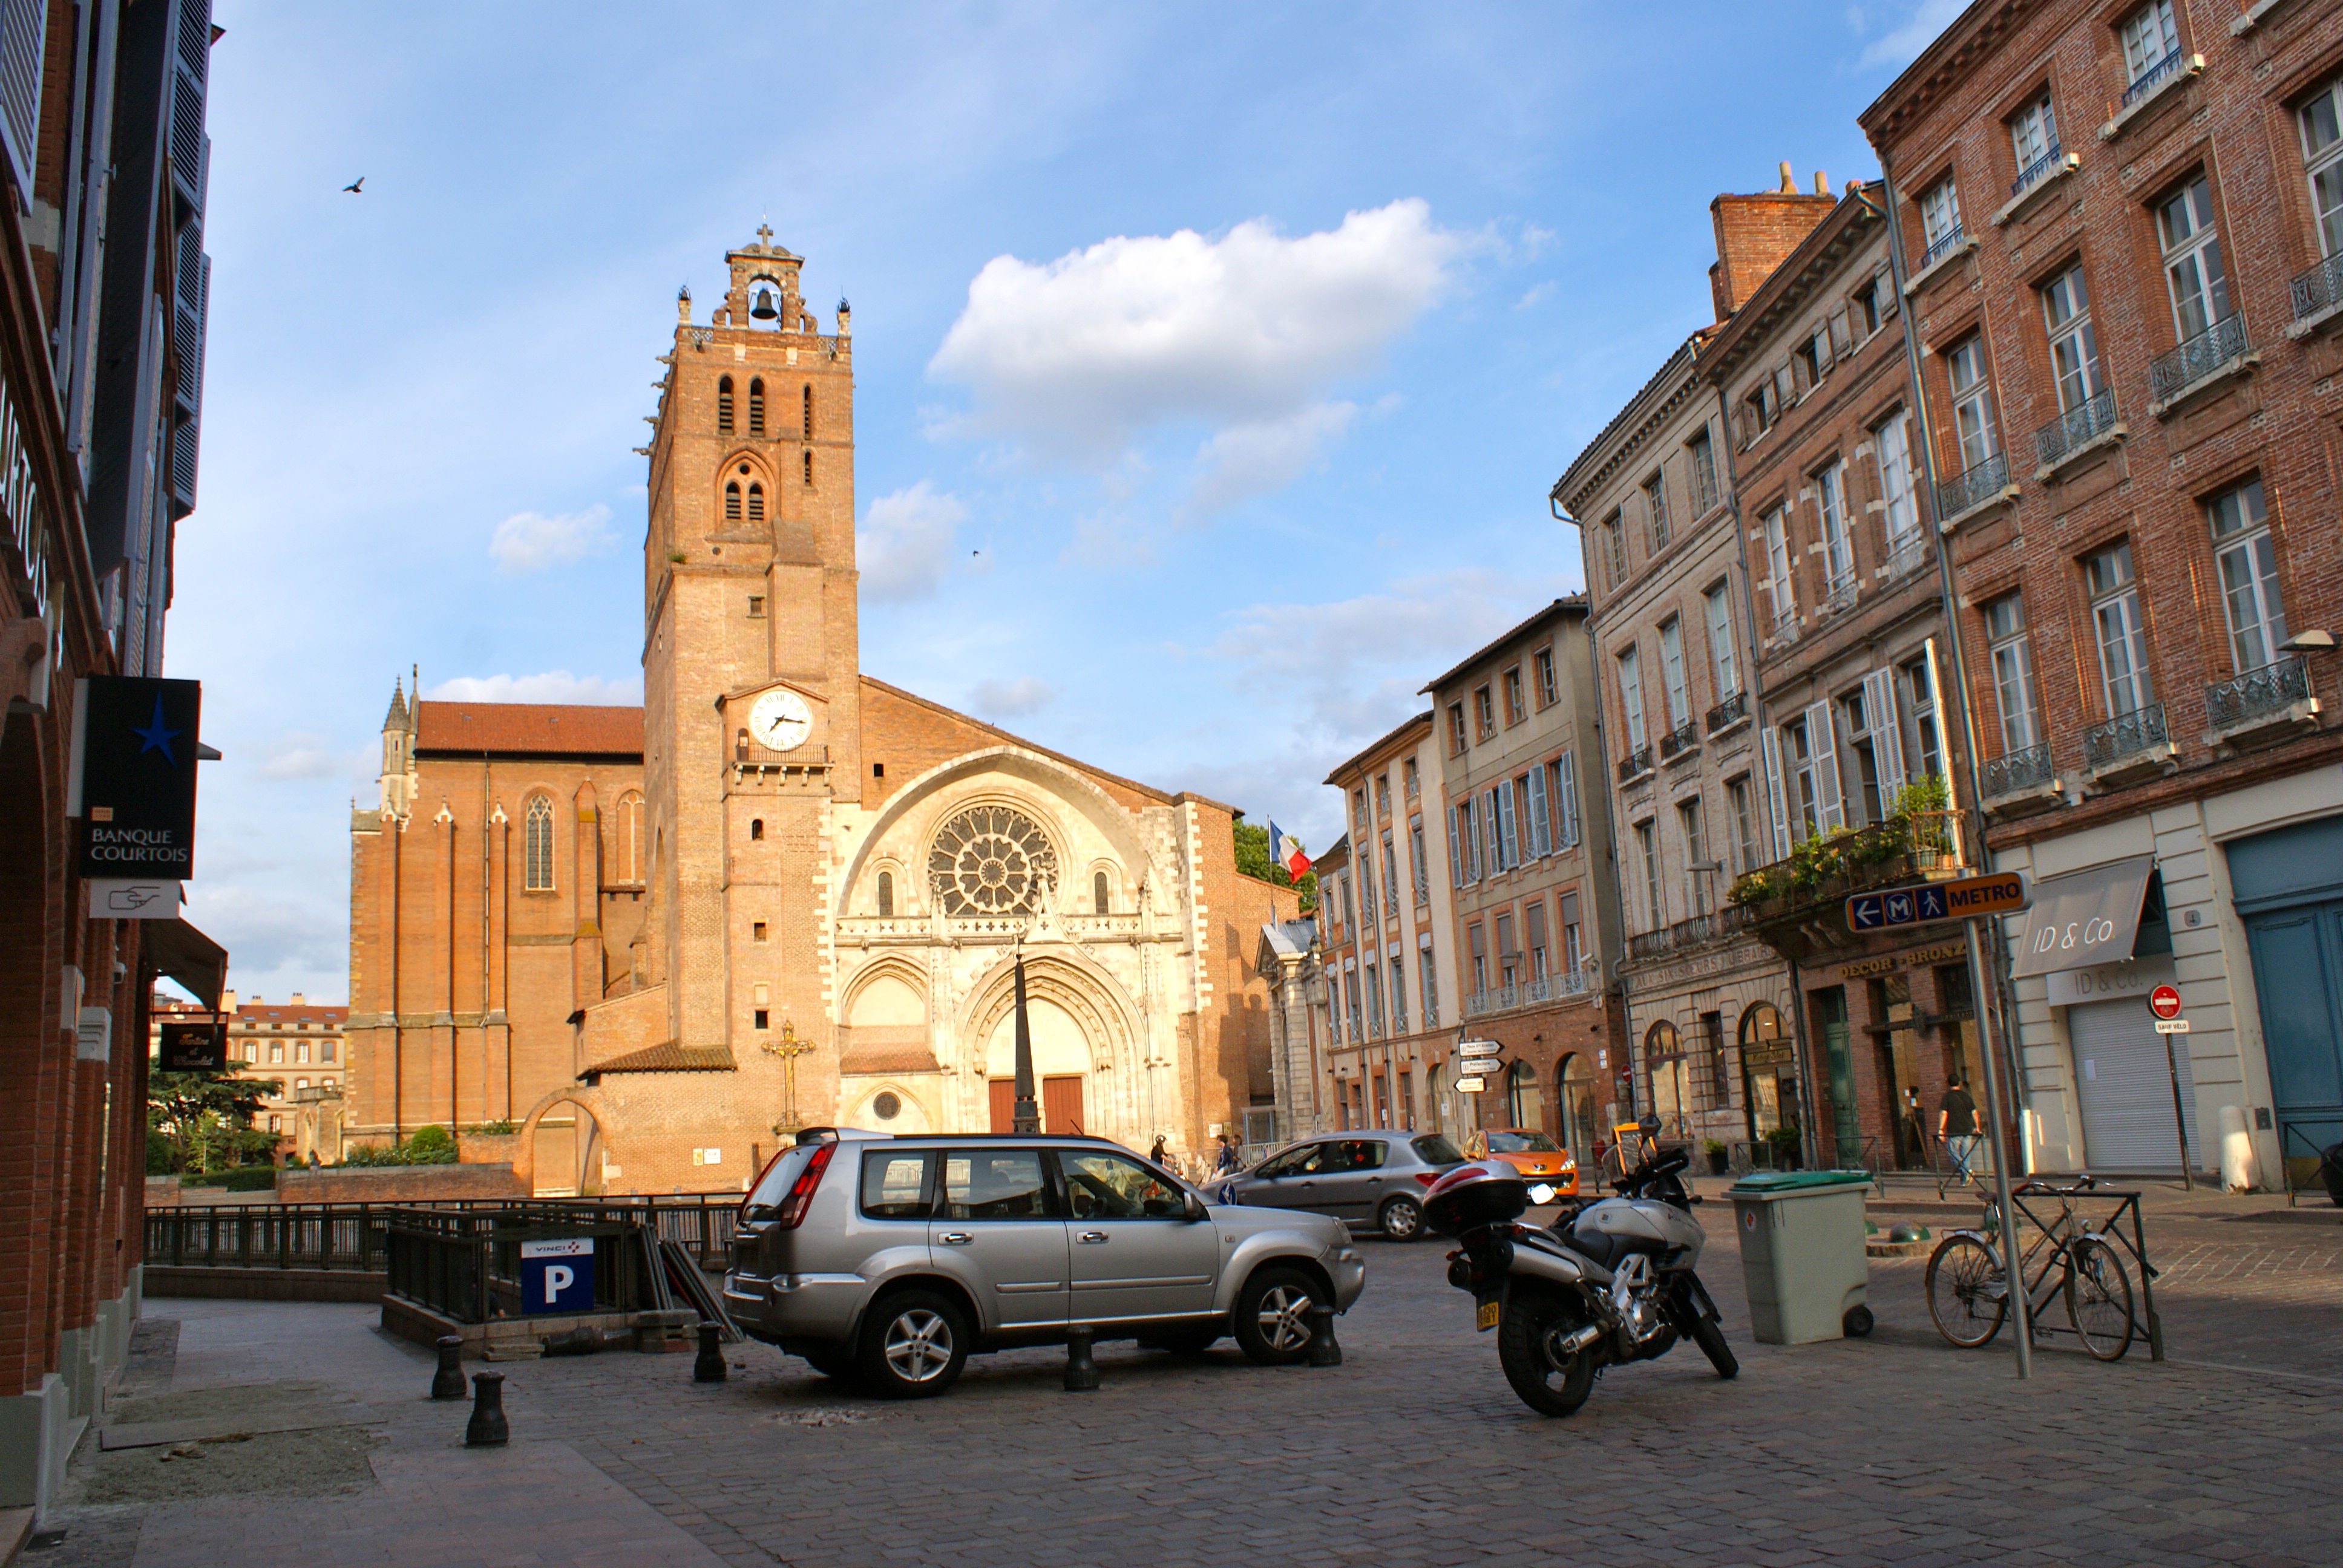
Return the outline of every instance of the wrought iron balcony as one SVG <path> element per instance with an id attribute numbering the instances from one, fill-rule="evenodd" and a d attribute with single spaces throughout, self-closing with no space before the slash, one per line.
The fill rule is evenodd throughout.
<path id="1" fill-rule="evenodd" d="M 1709 735 L 1714 736 L 1749 718 L 1749 700 L 1746 691 L 1737 691 L 1708 710 L 1706 717 L 1706 729 Z"/>
<path id="2" fill-rule="evenodd" d="M 1618 766 L 1618 779 L 1623 783 L 1651 771 L 1653 765 L 1652 749 L 1647 745 L 1636 749 L 1622 759 Z"/>
<path id="3" fill-rule="evenodd" d="M 1983 764 L 1981 782 L 1982 796 L 1988 800 L 2046 786 L 2056 778 L 2048 744 L 2043 744 L 2004 754 Z"/>
<path id="4" fill-rule="evenodd" d="M 1825 596 L 1825 608 L 1833 612 L 1843 611 L 1855 606 L 1859 593 L 1859 579 L 1851 568 L 1844 575 L 1829 581 Z"/>
<path id="5" fill-rule="evenodd" d="M 1926 247 L 1917 271 L 1924 272 L 1967 243 L 1965 226 L 1957 223 Z"/>
<path id="6" fill-rule="evenodd" d="M 1649 961 L 1707 945 L 1742 930 L 1745 913 L 1741 906 L 1729 905 L 1713 913 L 1693 917 L 1658 930 L 1634 934 L 1630 939 L 1630 957 L 1636 961 Z"/>
<path id="7" fill-rule="evenodd" d="M 2295 706 L 2313 699 L 2307 667 L 2301 656 L 2288 656 L 2263 668 L 2223 682 L 2209 684 L 2206 689 L 2207 726 L 2217 734 L 2243 730 L 2268 721 L 2288 718 Z"/>
<path id="8" fill-rule="evenodd" d="M 2290 288 L 2293 318 L 2298 324 L 2343 304 L 2343 252 L 2338 252 L 2292 279 Z"/>
<path id="9" fill-rule="evenodd" d="M 1917 571 L 1927 564 L 1929 557 L 1925 534 L 1916 528 L 1899 538 L 1891 538 L 1888 542 L 1890 576 L 1898 578 Z"/>
<path id="10" fill-rule="evenodd" d="M 2233 313 L 2150 363 L 2150 388 L 2152 400 L 2161 404 L 2251 351 L 2242 314 Z"/>
<path id="11" fill-rule="evenodd" d="M 1698 731 L 1694 722 L 1688 719 L 1660 739 L 1659 754 L 1663 760 L 1670 760 L 1697 748 Z"/>
<path id="12" fill-rule="evenodd" d="M 1520 989 L 1521 996 L 1525 1004 L 1547 1000 L 1550 997 L 1550 986 L 1547 979 L 1538 978 L 1523 982 Z"/>
<path id="13" fill-rule="evenodd" d="M 2006 489 L 2009 484 L 2006 455 L 1997 452 L 1976 462 L 1954 478 L 1940 483 L 1936 488 L 1936 508 L 1939 521 L 1960 515 Z"/>
<path id="14" fill-rule="evenodd" d="M 2121 106 L 2127 108 L 2160 85 L 2178 70 L 2187 56 L 2177 46 L 2161 59 L 2143 71 L 2126 90 L 2121 100 Z"/>
<path id="15" fill-rule="evenodd" d="M 2106 387 L 2036 431 L 2034 439 L 2041 467 L 2053 469 L 2090 443 L 2109 433 L 2118 424 L 2113 387 Z"/>
<path id="16" fill-rule="evenodd" d="M 2152 702 L 2089 728 L 2084 734 L 2085 764 L 2096 773 L 2119 766 L 2126 760 L 2168 744 L 2164 705 Z"/>
<path id="17" fill-rule="evenodd" d="M 2061 146 L 2055 140 L 2044 154 L 2030 163 L 2018 175 L 2012 184 L 2010 193 L 2013 198 L 2022 194 L 2059 164 L 2063 156 Z"/>

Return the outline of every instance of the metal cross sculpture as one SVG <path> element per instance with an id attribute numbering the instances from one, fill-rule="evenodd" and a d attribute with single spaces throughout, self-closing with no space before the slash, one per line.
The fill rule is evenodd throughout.
<path id="1" fill-rule="evenodd" d="M 783 1121 L 775 1127 L 776 1135 L 794 1133 L 800 1125 L 796 1092 L 795 1061 L 798 1057 L 814 1049 L 812 1043 L 799 1040 L 795 1034 L 793 1022 L 785 1019 L 779 1039 L 762 1043 L 761 1050 L 782 1060 L 785 1069 L 786 1111 Z"/>

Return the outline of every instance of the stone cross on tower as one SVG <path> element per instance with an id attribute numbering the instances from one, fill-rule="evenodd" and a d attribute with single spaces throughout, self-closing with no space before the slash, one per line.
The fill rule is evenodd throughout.
<path id="1" fill-rule="evenodd" d="M 768 224 L 761 224 L 756 231 L 760 247 L 769 248 L 774 232 Z"/>

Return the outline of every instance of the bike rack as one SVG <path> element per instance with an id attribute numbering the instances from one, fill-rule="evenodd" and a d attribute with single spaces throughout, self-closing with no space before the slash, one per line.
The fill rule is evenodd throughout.
<path id="1" fill-rule="evenodd" d="M 2027 1204 L 2025 1199 L 2055 1197 L 2065 1202 L 2107 1200 L 2115 1202 L 2102 1227 L 2084 1226 L 2092 1235 L 2113 1241 L 2132 1255 L 2140 1274 L 2140 1298 L 2132 1318 L 2133 1333 L 2147 1342 L 2152 1362 L 2166 1360 L 2159 1317 L 2154 1304 L 2152 1282 L 2158 1272 L 2147 1257 L 2138 1191 L 2097 1189 L 2075 1192 L 2053 1191 L 2047 1185 L 2051 1178 L 2038 1174 L 2012 1186 L 2012 1203 L 2025 1221 L 2046 1236 L 2052 1231 Z M 2031 1308 L 2030 1288 L 2021 1277 L 2017 1288 L 2029 1290 L 2027 1321 L 2036 1333 L 2075 1334 L 2073 1328 L 2049 1328 Z M 1982 1199 L 1988 1224 L 1996 1202 L 1989 1193 Z M 2019 1269 L 2022 1276 L 2028 1249 L 2020 1245 Z M 2129 1236 L 2122 1228 L 2128 1215 Z"/>
<path id="2" fill-rule="evenodd" d="M 2305 1121 L 2332 1131 L 2338 1118 L 2330 1115 L 2302 1119 L 2279 1118 L 2279 1178 L 2285 1189 L 2289 1210 L 2298 1206 L 2298 1193 L 2303 1191 L 2324 1191 L 2320 1171 L 2325 1161 L 2325 1150 L 2303 1130 Z M 2302 1145 L 2303 1151 L 2312 1163 L 2312 1186 L 2299 1188 L 2294 1181 L 2288 1161 L 2293 1144 L 2298 1141 Z"/>

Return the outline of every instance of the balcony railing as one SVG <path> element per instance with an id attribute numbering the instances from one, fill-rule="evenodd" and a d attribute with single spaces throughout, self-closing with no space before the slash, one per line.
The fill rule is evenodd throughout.
<path id="1" fill-rule="evenodd" d="M 1713 913 L 1693 917 L 1658 930 L 1634 934 L 1630 939 L 1630 957 L 1636 961 L 1648 961 L 1704 946 L 1737 932 L 1743 928 L 1745 911 L 1741 907 L 1729 905 Z"/>
<path id="2" fill-rule="evenodd" d="M 2063 156 L 2061 147 L 2055 140 L 2044 154 L 2027 165 L 2017 176 L 2011 186 L 2010 194 L 2013 198 L 2022 194 L 2058 165 Z"/>
<path id="3" fill-rule="evenodd" d="M 1967 242 L 1964 225 L 1956 224 L 1926 248 L 1918 270 L 1924 272 Z"/>
<path id="4" fill-rule="evenodd" d="M 1859 593 L 1859 579 L 1851 568 L 1843 576 L 1834 578 L 1828 583 L 1825 601 L 1825 608 L 1832 612 L 1842 611 L 1854 607 Z"/>
<path id="5" fill-rule="evenodd" d="M 2084 735 L 2084 754 L 2087 766 L 2096 770 L 2107 769 L 2127 759 L 2167 742 L 2165 711 L 2162 703 L 2151 703 L 2087 729 Z"/>
<path id="6" fill-rule="evenodd" d="M 2343 252 L 2338 252 L 2292 279 L 2290 288 L 2293 319 L 2300 322 L 2343 303 Z"/>
<path id="7" fill-rule="evenodd" d="M 1916 528 L 1902 537 L 1888 540 L 1890 575 L 1895 578 L 1902 578 L 1921 569 L 1927 563 L 1928 554 L 1925 534 Z"/>
<path id="8" fill-rule="evenodd" d="M 2161 403 L 2192 384 L 2207 377 L 2251 350 L 2242 314 L 2231 314 L 2150 363 L 2151 398 Z"/>
<path id="9" fill-rule="evenodd" d="M 1706 717 L 1706 730 L 1712 737 L 1749 717 L 1749 700 L 1746 691 L 1738 691 L 1708 709 Z"/>
<path id="10" fill-rule="evenodd" d="M 2147 67 L 2133 80 L 2123 95 L 2120 106 L 2128 107 L 2158 86 L 2179 68 L 2186 56 L 2177 46 L 2160 60 Z"/>
<path id="11" fill-rule="evenodd" d="M 1997 452 L 1976 462 L 1956 477 L 1940 483 L 1936 488 L 1937 515 L 1940 520 L 1958 516 L 2007 487 L 2009 482 L 2006 456 Z"/>
<path id="12" fill-rule="evenodd" d="M 1618 765 L 1618 778 L 1623 783 L 1651 771 L 1653 764 L 1652 749 L 1647 745 L 1635 749 L 1622 759 Z"/>
<path id="13" fill-rule="evenodd" d="M 1988 800 L 2046 785 L 2056 776 L 2048 744 L 2042 744 L 2006 753 L 1984 763 L 1981 784 L 1983 797 Z"/>
<path id="14" fill-rule="evenodd" d="M 1659 754 L 1663 759 L 1672 759 L 1679 755 L 1696 748 L 1698 740 L 1698 729 L 1689 718 L 1664 736 L 1659 741 Z"/>
<path id="15" fill-rule="evenodd" d="M 2291 656 L 2229 680 L 2208 685 L 2206 689 L 2207 724 L 2214 731 L 2240 729 L 2262 719 L 2284 713 L 2295 704 L 2308 700 L 2312 695 L 2305 662 L 2299 656 Z"/>
<path id="16" fill-rule="evenodd" d="M 2117 422 L 2113 387 L 2106 387 L 2036 431 L 2035 439 L 2038 460 L 2044 467 L 2054 467 L 2091 441 L 2107 433 Z"/>

